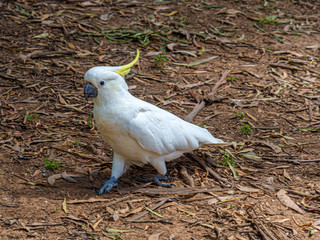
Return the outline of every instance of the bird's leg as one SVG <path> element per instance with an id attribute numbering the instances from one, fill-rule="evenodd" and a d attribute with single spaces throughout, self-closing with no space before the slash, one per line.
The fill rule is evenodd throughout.
<path id="1" fill-rule="evenodd" d="M 100 195 L 105 192 L 109 192 L 112 188 L 118 186 L 117 179 L 114 177 L 109 178 L 111 179 L 106 180 L 102 187 L 100 189 L 98 193 L 98 195 Z"/>
<path id="2" fill-rule="evenodd" d="M 102 187 L 100 189 L 98 193 L 100 195 L 105 192 L 109 192 L 112 188 L 118 186 L 117 180 L 126 170 L 129 166 L 126 162 L 124 158 L 121 157 L 121 156 L 114 152 L 112 168 L 112 174 L 110 179 L 106 180 Z"/>
<path id="3" fill-rule="evenodd" d="M 159 174 L 152 178 L 148 177 L 143 177 L 137 178 L 138 181 L 145 182 L 153 182 L 160 186 L 167 187 L 169 188 L 176 185 L 172 183 L 165 183 L 160 180 L 165 180 L 169 178 L 166 174 L 167 171 L 165 161 L 162 159 L 153 159 L 150 163 L 158 172 Z"/>
<path id="4" fill-rule="evenodd" d="M 165 175 L 159 174 L 156 175 L 156 176 L 152 178 L 150 177 L 146 177 L 144 176 L 136 178 L 137 180 L 138 181 L 146 183 L 151 182 L 153 182 L 160 186 L 171 188 L 172 186 L 176 186 L 175 185 L 174 183 L 165 183 L 160 180 L 167 180 L 169 177 Z"/>

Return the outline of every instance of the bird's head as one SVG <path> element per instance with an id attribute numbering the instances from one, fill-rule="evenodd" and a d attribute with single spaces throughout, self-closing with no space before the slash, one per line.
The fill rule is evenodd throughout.
<path id="1" fill-rule="evenodd" d="M 116 81 L 118 85 L 121 85 L 125 90 L 129 89 L 123 77 L 129 73 L 131 68 L 137 61 L 139 57 L 139 50 L 137 50 L 137 54 L 134 60 L 130 63 L 126 65 L 122 66 L 114 66 L 116 67 L 108 66 L 100 66 L 94 67 L 90 69 L 86 72 L 84 76 L 85 82 L 84 91 L 84 95 L 87 100 L 90 97 L 94 98 L 98 96 L 99 93 L 102 89 L 110 87 L 110 81 Z"/>

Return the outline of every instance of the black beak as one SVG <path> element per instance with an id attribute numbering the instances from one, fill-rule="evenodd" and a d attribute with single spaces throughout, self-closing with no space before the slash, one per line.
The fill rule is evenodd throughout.
<path id="1" fill-rule="evenodd" d="M 98 95 L 98 91 L 96 87 L 95 87 L 90 83 L 86 82 L 84 88 L 84 95 L 87 101 L 89 97 L 96 97 Z"/>

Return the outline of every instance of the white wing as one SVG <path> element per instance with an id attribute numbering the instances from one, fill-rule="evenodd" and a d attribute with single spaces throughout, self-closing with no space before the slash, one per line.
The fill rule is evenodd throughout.
<path id="1" fill-rule="evenodd" d="M 139 109 L 134 113 L 134 118 L 129 121 L 127 126 L 129 135 L 138 141 L 138 142 L 145 150 L 155 152 L 161 155 L 168 154 L 177 151 L 187 152 L 197 148 L 203 144 L 223 143 L 223 141 L 215 138 L 205 129 L 189 123 L 166 111 L 141 100 Z"/>

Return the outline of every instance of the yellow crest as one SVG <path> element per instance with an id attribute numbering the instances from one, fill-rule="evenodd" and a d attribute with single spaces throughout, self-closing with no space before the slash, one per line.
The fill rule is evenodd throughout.
<path id="1" fill-rule="evenodd" d="M 130 63 L 126 65 L 122 66 L 121 65 L 121 69 L 116 71 L 113 71 L 124 77 L 126 75 L 130 72 L 131 67 L 138 61 L 139 57 L 139 49 L 137 49 L 137 54 L 134 60 Z"/>

